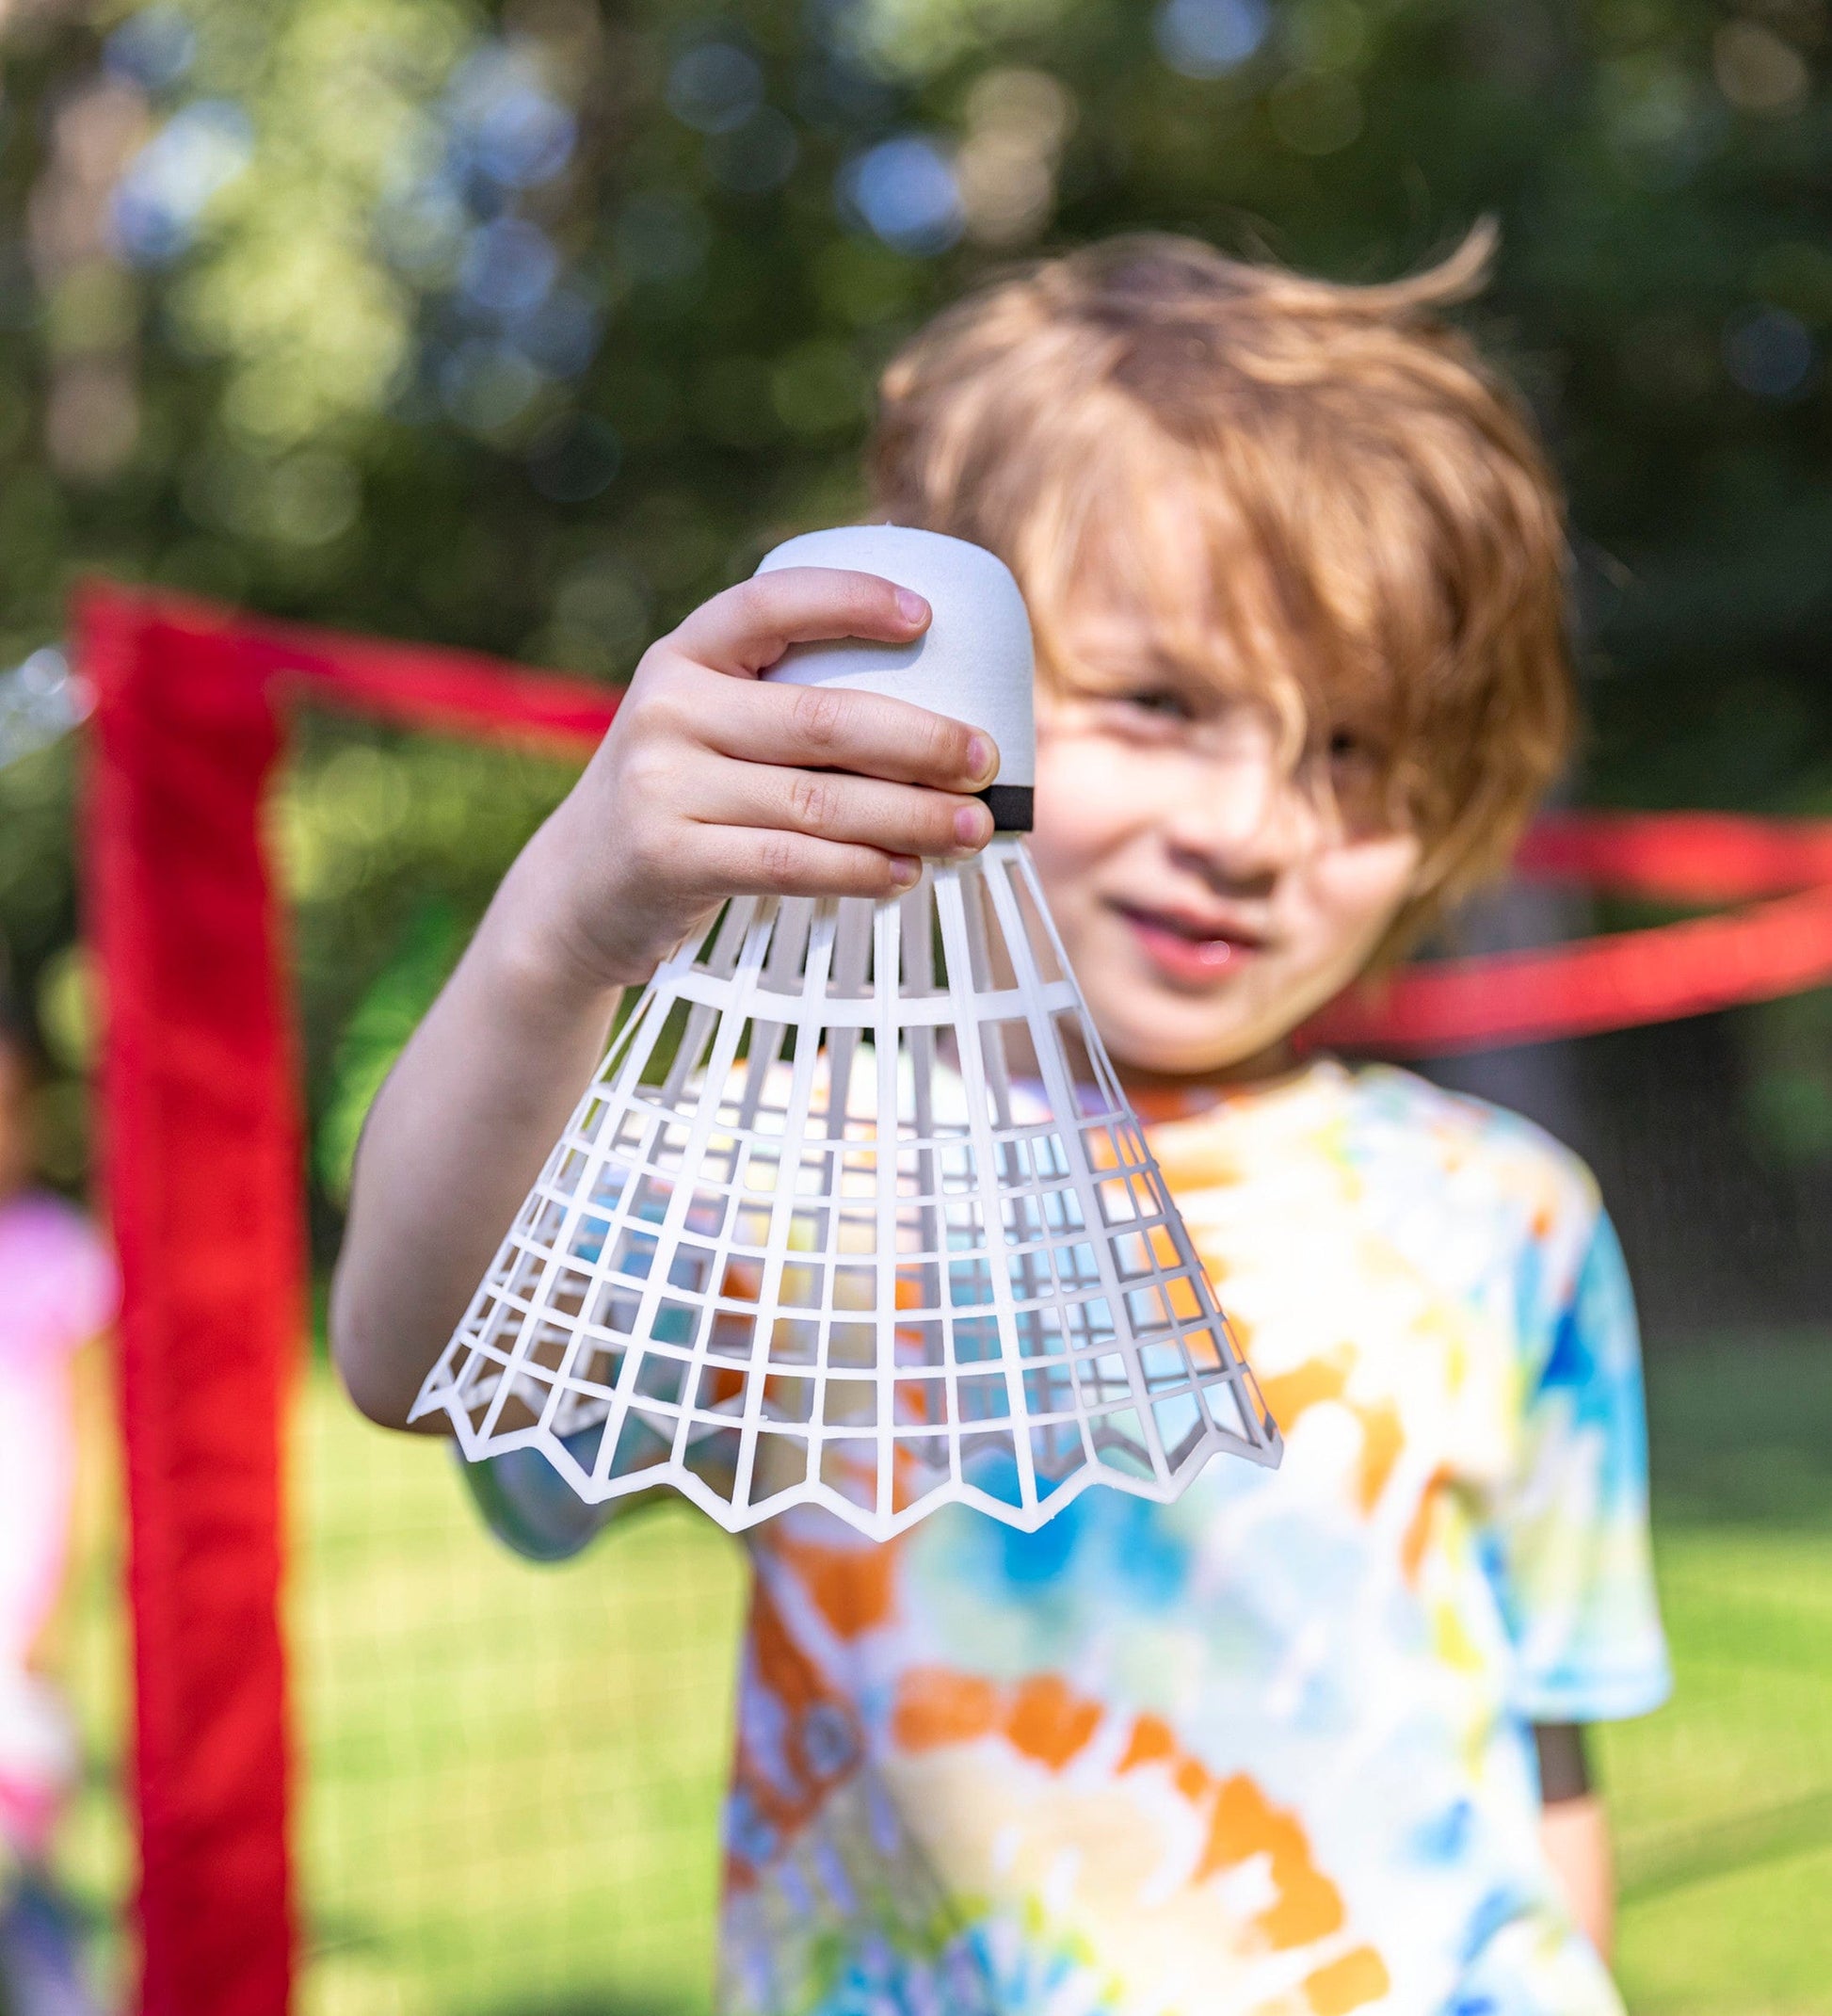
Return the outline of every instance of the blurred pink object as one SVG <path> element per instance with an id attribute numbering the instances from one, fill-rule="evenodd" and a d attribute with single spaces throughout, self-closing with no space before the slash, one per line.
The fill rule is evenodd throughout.
<path id="1" fill-rule="evenodd" d="M 29 1857 L 40 1853 L 74 1765 L 74 1748 L 60 1700 L 50 1685 L 28 1669 L 29 1654 L 56 1601 L 67 1552 L 74 1466 L 74 1431 L 70 1369 L 72 1354 L 111 1321 L 119 1293 L 115 1269 L 104 1244 L 82 1214 L 56 1197 L 30 1192 L 0 1206 L 0 1842 Z"/>

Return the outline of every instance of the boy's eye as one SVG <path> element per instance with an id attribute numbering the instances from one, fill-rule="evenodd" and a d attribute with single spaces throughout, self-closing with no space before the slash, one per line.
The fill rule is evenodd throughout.
<path id="1" fill-rule="evenodd" d="M 1349 726 L 1334 726 L 1326 742 L 1329 791 L 1351 830 L 1358 831 L 1384 828 L 1390 814 L 1383 783 L 1388 768 L 1388 755 L 1377 737 Z"/>
<path id="2" fill-rule="evenodd" d="M 1159 720 L 1187 722 L 1195 719 L 1195 713 L 1187 697 L 1171 687 L 1142 688 L 1120 696 L 1126 705 Z"/>

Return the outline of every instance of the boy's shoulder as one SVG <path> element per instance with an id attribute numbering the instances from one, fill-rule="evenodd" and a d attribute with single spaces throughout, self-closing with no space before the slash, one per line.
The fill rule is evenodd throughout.
<path id="1" fill-rule="evenodd" d="M 1385 1063 L 1346 1068 L 1342 1075 L 1352 1134 L 1360 1153 L 1373 1157 L 1393 1156 L 1438 1170 L 1449 1184 L 1497 1185 L 1582 1216 L 1594 1217 L 1601 1207 L 1597 1180 L 1581 1157 L 1539 1124 L 1512 1110 L 1476 1096 L 1445 1089 L 1410 1071 Z"/>
<path id="2" fill-rule="evenodd" d="M 1438 1086 L 1411 1072 L 1389 1065 L 1365 1065 L 1344 1073 L 1346 1153 L 1363 1178 L 1370 1209 L 1410 1236 L 1442 1241 L 1447 1252 L 1472 1243 L 1488 1247 L 1492 1257 L 1531 1257 L 1531 1271 L 1545 1285 L 1575 1275 L 1597 1234 L 1604 1212 L 1597 1181 L 1583 1159 L 1535 1122 L 1493 1103 Z"/>

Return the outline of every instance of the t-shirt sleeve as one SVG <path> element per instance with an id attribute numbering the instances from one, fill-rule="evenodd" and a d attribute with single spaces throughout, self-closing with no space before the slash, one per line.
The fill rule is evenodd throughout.
<path id="1" fill-rule="evenodd" d="M 637 1492 L 592 1505 L 578 1496 L 568 1480 L 539 1448 L 526 1447 L 468 1462 L 454 1443 L 454 1455 L 472 1501 L 493 1535 L 512 1551 L 533 1561 L 566 1561 L 583 1551 L 609 1524 L 655 1501 L 657 1493 Z M 589 1428 L 563 1441 L 582 1466 L 589 1466 L 596 1445 L 598 1429 Z M 667 1444 L 658 1443 L 656 1453 L 665 1453 Z"/>
<path id="2" fill-rule="evenodd" d="M 479 1514 L 496 1540 L 525 1558 L 545 1563 L 568 1560 L 587 1547 L 612 1517 L 620 1501 L 595 1507 L 582 1500 L 538 1449 L 524 1448 L 470 1462 L 453 1445 L 459 1474 Z"/>
<path id="3" fill-rule="evenodd" d="M 1647 1506 L 1647 1434 L 1638 1328 L 1622 1250 L 1607 1216 L 1598 1209 L 1580 1264 L 1527 1371 L 1519 1472 L 1498 1520 L 1496 1575 L 1516 1652 L 1513 1705 L 1530 1722 L 1582 1722 L 1635 1717 L 1661 1704 L 1672 1684 L 1653 1579 Z"/>

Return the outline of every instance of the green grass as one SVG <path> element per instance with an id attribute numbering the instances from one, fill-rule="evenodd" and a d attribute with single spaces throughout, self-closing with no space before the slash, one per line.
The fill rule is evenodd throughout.
<path id="1" fill-rule="evenodd" d="M 298 1541 L 289 1604 L 305 1756 L 301 1851 L 311 1928 L 301 2016 L 696 2016 L 709 2008 L 715 1862 L 713 1815 L 729 1744 L 731 1681 L 745 1583 L 738 1548 L 682 1508 L 644 1511 L 572 1566 L 543 1571 L 511 1559 L 479 1532 L 439 1445 L 380 1435 L 355 1419 L 320 1376 L 305 1393 L 294 1471 Z M 1617 1831 L 1622 1895 L 1619 1971 L 1634 2016 L 1832 2016 L 1832 1335 L 1654 1353 L 1650 1367 L 1659 1567 L 1679 1686 L 1672 1707 L 1602 1734 L 1599 1756 Z M 72 1835 L 73 1863 L 90 1895 L 118 1894 L 123 1863 L 119 1817 L 101 1777 Z M 101 1744 L 119 1698 L 111 1659 L 91 1651 L 83 1692 Z M 97 1594 L 92 1646 L 116 1642 Z"/>
<path id="2" fill-rule="evenodd" d="M 744 1568 L 736 1546 L 681 1506 L 641 1511 L 574 1564 L 538 1569 L 512 1558 L 482 1533 L 457 1484 L 443 1445 L 380 1434 L 361 1423 L 320 1383 L 304 1408 L 299 1474 L 304 1544 L 293 1610 L 308 1760 L 302 1849 L 313 1931 L 305 2012 L 315 2016 L 667 2016 L 708 2007 L 716 1866 L 714 1818 L 727 1759 Z"/>
<path id="3" fill-rule="evenodd" d="M 1678 1681 L 1674 1703 L 1654 1717 L 1605 1732 L 1600 1754 L 1617 1831 L 1622 1905 L 1617 1971 L 1634 2016 L 1825 2016 L 1832 2011 L 1832 1335 L 1711 1344 L 1652 1357 L 1648 1374 L 1658 1568 Z"/>

